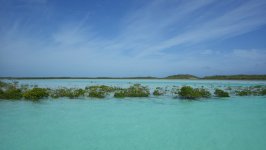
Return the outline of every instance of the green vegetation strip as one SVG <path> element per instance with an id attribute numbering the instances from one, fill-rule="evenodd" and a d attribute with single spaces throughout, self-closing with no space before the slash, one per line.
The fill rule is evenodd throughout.
<path id="1" fill-rule="evenodd" d="M 88 97 L 95 98 L 104 98 L 108 96 L 112 96 L 116 98 L 135 97 L 149 97 L 151 94 L 155 96 L 171 95 L 180 99 L 195 100 L 204 98 L 205 99 L 212 97 L 229 97 L 230 95 L 239 96 L 266 96 L 266 86 L 259 85 L 255 86 L 243 87 L 228 87 L 224 89 L 215 89 L 213 94 L 207 89 L 203 87 L 199 88 L 194 88 L 190 86 L 185 86 L 181 87 L 173 86 L 170 90 L 168 86 L 164 88 L 160 87 L 157 87 L 152 91 L 146 86 L 139 84 L 134 84 L 127 88 L 114 87 L 110 86 L 102 85 L 98 85 L 88 86 L 83 89 L 81 88 L 65 88 L 65 87 L 53 89 L 47 88 L 39 88 L 38 86 L 20 85 L 16 82 L 12 82 L 12 83 L 0 81 L 0 99 L 22 100 L 26 100 L 37 101 L 41 99 L 50 98 L 54 99 L 64 97 L 72 99 Z"/>

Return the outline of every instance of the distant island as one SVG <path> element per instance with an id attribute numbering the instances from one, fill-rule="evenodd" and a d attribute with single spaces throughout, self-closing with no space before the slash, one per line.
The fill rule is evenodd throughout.
<path id="1" fill-rule="evenodd" d="M 242 74 L 238 75 L 217 75 L 211 76 L 199 77 L 194 75 L 188 74 L 175 74 L 177 75 L 172 75 L 165 77 L 154 77 L 150 76 L 138 77 L 0 77 L 0 79 L 167 79 L 171 80 L 176 79 L 181 79 L 198 80 L 266 80 L 266 75 L 246 75 Z"/>
<path id="2" fill-rule="evenodd" d="M 208 76 L 201 78 L 203 79 L 218 80 L 266 80 L 266 75 L 216 75 L 214 76 Z"/>
<path id="3" fill-rule="evenodd" d="M 193 75 L 187 74 L 179 74 L 175 75 L 171 75 L 164 78 L 165 79 L 201 79 L 198 77 Z"/>

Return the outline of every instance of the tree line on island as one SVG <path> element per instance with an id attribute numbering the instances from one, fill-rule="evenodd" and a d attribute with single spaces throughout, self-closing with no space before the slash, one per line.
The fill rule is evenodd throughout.
<path id="1" fill-rule="evenodd" d="M 190 86 L 183 86 L 179 87 L 175 86 L 171 87 L 157 87 L 151 91 L 149 87 L 139 84 L 135 84 L 131 85 L 127 88 L 123 88 L 119 87 L 103 85 L 95 85 L 87 86 L 84 88 L 68 88 L 64 87 L 56 88 L 41 88 L 36 85 L 19 85 L 18 82 L 6 82 L 0 81 L 0 99 L 23 100 L 28 100 L 37 101 L 41 99 L 50 98 L 55 99 L 64 97 L 65 98 L 75 99 L 88 97 L 91 98 L 104 98 L 110 96 L 117 98 L 136 97 L 148 97 L 152 95 L 155 96 L 168 96 L 170 95 L 176 98 L 191 100 L 205 99 L 213 97 L 230 97 L 230 95 L 239 96 L 266 96 L 266 85 L 260 85 L 244 87 L 228 87 L 224 89 L 215 88 L 212 93 L 209 89 L 202 87 L 198 88 L 194 88 Z"/>
<path id="2" fill-rule="evenodd" d="M 237 75 L 218 75 L 199 77 L 194 75 L 188 74 L 178 74 L 176 75 L 172 75 L 165 77 L 155 77 L 151 76 L 137 77 L 0 77 L 0 79 L 182 79 L 199 80 L 266 80 L 266 75 L 247 75 L 243 74 Z"/>

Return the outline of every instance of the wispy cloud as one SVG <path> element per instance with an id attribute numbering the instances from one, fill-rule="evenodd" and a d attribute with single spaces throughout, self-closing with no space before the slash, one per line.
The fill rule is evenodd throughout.
<path id="1" fill-rule="evenodd" d="M 39 74 L 45 74 L 49 69 L 54 71 L 53 75 L 63 74 L 70 75 L 93 75 L 97 76 L 108 75 L 116 76 L 123 75 L 164 75 L 178 72 L 183 73 L 190 73 L 201 74 L 245 72 L 250 73 L 266 73 L 265 67 L 266 61 L 265 50 L 251 49 L 237 49 L 222 50 L 219 48 L 205 50 L 197 47 L 198 45 L 217 40 L 226 39 L 241 35 L 258 29 L 265 26 L 266 22 L 266 2 L 263 0 L 251 0 L 238 2 L 211 0 L 185 1 L 169 0 L 155 0 L 127 13 L 119 20 L 114 20 L 114 24 L 119 28 L 112 37 L 99 32 L 102 27 L 108 28 L 108 25 L 97 27 L 90 15 L 90 11 L 88 11 L 81 17 L 64 21 L 58 21 L 46 10 L 50 10 L 46 0 L 19 0 L 31 5 L 39 4 L 46 6 L 40 8 L 43 13 L 39 13 L 39 18 L 31 17 L 27 21 L 16 18 L 12 21 L 1 20 L 6 23 L 1 25 L 0 24 L 2 36 L 0 38 L 1 57 L 0 68 L 5 72 L 1 75 L 6 75 L 18 73 L 28 75 L 23 70 L 34 72 L 39 69 Z M 45 22 L 52 21 L 50 25 L 46 25 L 40 24 L 40 18 L 49 16 Z M 44 72 L 40 68 L 46 68 Z M 32 14 L 36 10 L 31 10 Z M 19 59 L 17 55 L 21 56 Z"/>
<path id="2" fill-rule="evenodd" d="M 235 36 L 249 32 L 256 29 L 261 26 L 266 24 L 266 16 L 264 15 L 266 2 L 264 1 L 248 1 L 243 3 L 239 6 L 230 10 L 228 10 L 221 15 L 194 23 L 195 24 L 190 24 L 190 19 L 187 24 L 190 28 L 182 30 L 182 32 L 171 37 L 158 42 L 153 46 L 150 45 L 146 50 L 143 55 L 158 51 L 164 51 L 165 49 L 183 44 L 193 45 L 194 44 L 206 41 L 206 40 L 223 39 Z M 205 15 L 206 12 L 200 13 L 199 12 L 199 16 L 194 16 L 199 18 L 201 15 Z M 182 8 L 176 12 L 180 11 L 182 15 L 183 13 Z M 206 5 L 200 4 L 198 5 L 202 7 Z M 186 12 L 186 6 L 183 8 Z M 156 30 L 153 32 L 161 32 Z M 188 17 L 192 20 L 194 18 Z M 153 24 L 157 24 L 154 21 Z M 179 21 L 176 25 L 178 26 Z M 142 33 L 145 34 L 145 32 Z"/>

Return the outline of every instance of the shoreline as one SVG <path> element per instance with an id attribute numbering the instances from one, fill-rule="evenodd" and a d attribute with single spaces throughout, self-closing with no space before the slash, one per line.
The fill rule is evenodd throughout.
<path id="1" fill-rule="evenodd" d="M 8 76 L 4 76 L 0 77 L 0 79 L 12 79 L 19 80 L 30 79 L 34 80 L 35 79 L 104 79 L 108 80 L 109 79 L 136 80 L 136 79 L 139 80 L 266 80 L 266 74 L 245 74 L 225 75 L 216 75 L 199 77 L 194 75 L 188 74 L 175 74 L 177 75 L 172 75 L 164 77 L 145 76 L 141 76 L 123 77 L 108 77 L 104 76 L 96 77 L 86 77 L 82 76 L 78 77 L 64 76 L 39 76 L 34 77 L 30 76 L 26 77 L 20 76 L 22 77 Z"/>
<path id="2" fill-rule="evenodd" d="M 266 79 L 175 79 L 159 78 L 127 78 L 71 78 L 73 77 L 67 78 L 53 78 L 55 77 L 50 78 L 46 78 L 32 77 L 28 78 L 12 77 L 0 77 L 0 80 L 70 80 L 72 79 L 83 80 L 81 79 L 86 80 L 193 80 L 198 81 L 196 80 L 203 81 L 208 81 L 212 80 L 223 81 L 266 81 Z"/>

